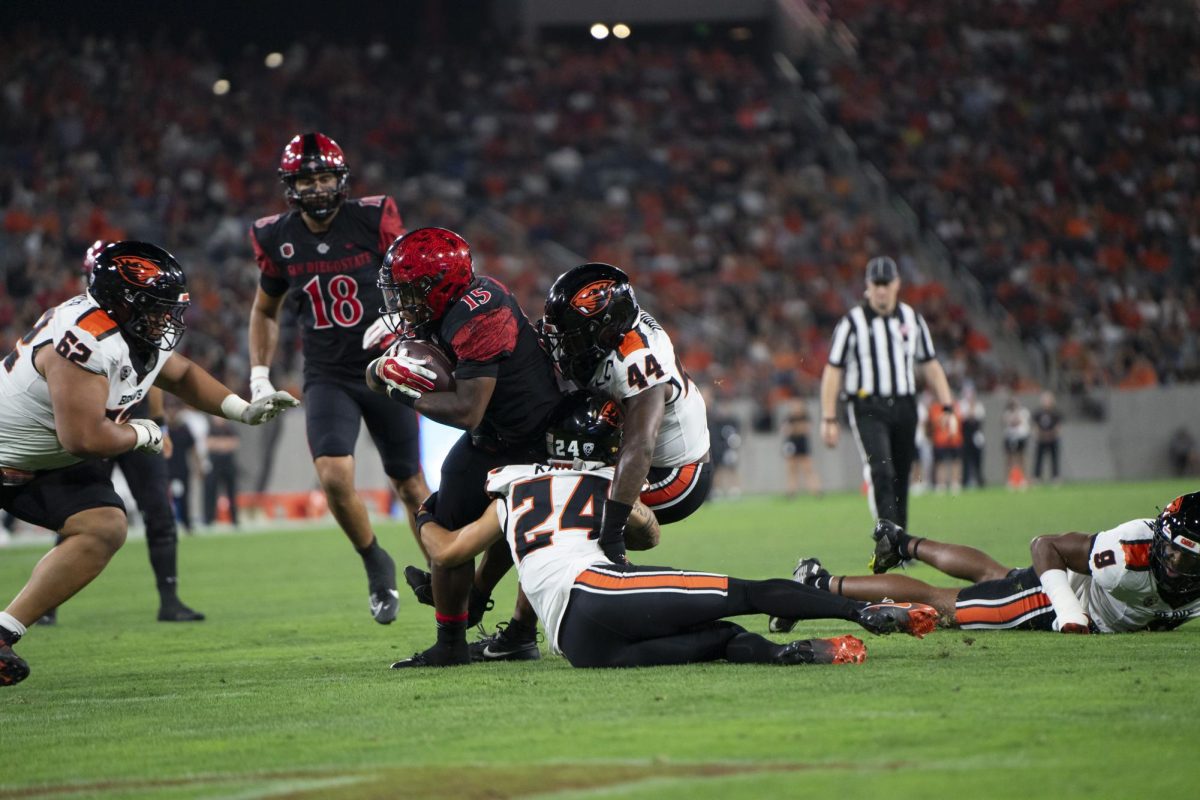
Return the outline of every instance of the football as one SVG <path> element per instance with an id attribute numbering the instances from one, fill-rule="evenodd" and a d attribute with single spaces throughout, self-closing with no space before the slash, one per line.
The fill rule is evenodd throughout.
<path id="1" fill-rule="evenodd" d="M 387 355 L 405 355 L 416 360 L 424 362 L 426 367 L 436 373 L 434 392 L 454 391 L 456 384 L 453 374 L 454 367 L 446 353 L 438 346 L 431 341 L 412 339 L 399 341 L 387 351 Z"/>

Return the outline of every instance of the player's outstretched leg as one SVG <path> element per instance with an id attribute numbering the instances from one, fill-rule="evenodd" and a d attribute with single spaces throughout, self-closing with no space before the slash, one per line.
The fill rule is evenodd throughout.
<path id="1" fill-rule="evenodd" d="M 882 574 L 898 565 L 905 564 L 912 560 L 918 560 L 950 576 L 975 583 L 1003 578 L 1011 570 L 976 548 L 914 536 L 890 521 L 881 519 L 877 523 L 872 534 L 875 541 L 875 549 L 869 566 L 874 574 Z"/>
<path id="2" fill-rule="evenodd" d="M 793 580 L 808 586 L 822 571 L 826 575 L 830 574 L 823 569 L 819 560 L 812 558 L 800 558 L 793 572 Z M 775 616 L 769 618 L 768 628 L 771 633 L 786 633 L 793 630 L 798 621 L 797 619 Z"/>

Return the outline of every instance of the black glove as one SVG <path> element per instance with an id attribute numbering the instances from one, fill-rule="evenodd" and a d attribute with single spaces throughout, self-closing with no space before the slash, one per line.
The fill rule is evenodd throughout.
<path id="1" fill-rule="evenodd" d="M 616 564 L 623 564 L 628 563 L 624 538 L 624 529 L 632 510 L 632 505 L 623 503 L 612 499 L 606 499 L 604 506 L 599 537 L 599 543 L 602 550 L 607 557 Z"/>
<path id="2" fill-rule="evenodd" d="M 434 491 L 421 503 L 415 516 L 415 522 L 418 534 L 423 524 L 433 521 L 436 510 L 438 496 L 438 492 Z"/>

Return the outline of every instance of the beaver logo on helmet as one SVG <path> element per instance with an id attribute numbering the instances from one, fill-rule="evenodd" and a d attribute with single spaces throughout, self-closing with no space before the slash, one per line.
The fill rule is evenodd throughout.
<path id="1" fill-rule="evenodd" d="M 112 262 L 120 276 L 127 282 L 140 287 L 148 287 L 153 285 L 155 281 L 162 273 L 161 268 L 151 260 L 142 257 L 133 255 L 125 255 L 113 258 Z"/>
<path id="2" fill-rule="evenodd" d="M 587 285 L 574 294 L 570 302 L 571 307 L 586 317 L 591 317 L 602 311 L 608 306 L 611 296 L 610 291 L 615 284 L 615 280 L 601 280 Z"/>

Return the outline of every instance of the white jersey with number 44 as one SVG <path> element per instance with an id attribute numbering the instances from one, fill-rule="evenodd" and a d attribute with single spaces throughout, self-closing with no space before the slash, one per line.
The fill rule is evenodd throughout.
<path id="1" fill-rule="evenodd" d="M 710 451 L 706 406 L 699 390 L 686 374 L 677 358 L 670 338 L 653 317 L 642 311 L 633 329 L 628 332 L 620 344 L 598 366 L 588 386 L 623 404 L 627 399 L 660 384 L 668 384 L 667 404 L 651 461 L 652 466 L 672 468 L 700 461 Z"/>
<path id="2" fill-rule="evenodd" d="M 132 409 L 146 394 L 171 353 L 156 351 L 153 365 L 135 364 L 129 348 L 116 323 L 86 293 L 47 310 L 0 365 L 0 466 L 32 471 L 65 467 L 84 460 L 65 451 L 58 438 L 48 383 L 34 365 L 34 356 L 42 347 L 49 346 L 62 356 L 86 371 L 106 376 L 108 384 L 105 415 L 117 422 L 125 422 Z"/>

